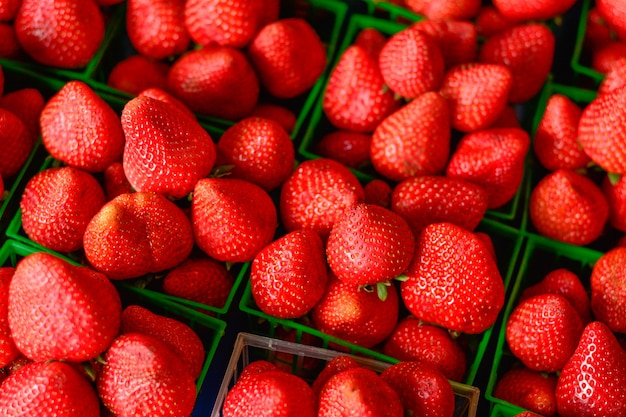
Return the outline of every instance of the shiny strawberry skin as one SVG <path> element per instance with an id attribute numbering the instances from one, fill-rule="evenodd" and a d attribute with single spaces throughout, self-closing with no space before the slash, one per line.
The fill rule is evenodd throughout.
<path id="1" fill-rule="evenodd" d="M 7 109 L 0 108 L 0 149 L 5 156 L 0 164 L 0 175 L 5 179 L 18 173 L 32 150 L 32 146 L 23 140 L 26 135 L 26 128 L 24 122 L 17 116 Z"/>
<path id="2" fill-rule="evenodd" d="M 543 0 L 526 1 L 520 0 L 494 0 L 492 4 L 505 16 L 514 21 L 547 20 L 554 18 L 567 11 L 575 4 L 575 0 L 557 0 L 559 1 Z"/>
<path id="3" fill-rule="evenodd" d="M 609 27 L 615 31 L 619 39 L 626 39 L 626 26 L 625 21 L 626 15 L 623 0 L 599 0 L 595 2 L 595 6 L 600 14 L 604 19 Z"/>
<path id="4" fill-rule="evenodd" d="M 555 416 L 557 412 L 556 393 L 557 375 L 553 373 L 549 374 L 531 370 L 523 366 L 519 366 L 511 369 L 500 376 L 495 386 L 493 395 L 497 398 L 542 415 L 543 416 Z"/>
<path id="5" fill-rule="evenodd" d="M 626 248 L 615 248 L 603 254 L 593 267 L 591 278 L 591 304 L 592 310 L 596 319 L 601 321 L 609 327 L 613 332 L 620 333 L 626 333 L 626 276 L 623 272 L 622 266 L 626 260 Z"/>
<path id="6" fill-rule="evenodd" d="M 412 25 L 412 29 L 416 29 L 431 37 L 439 48 L 443 56 L 445 67 L 448 68 L 460 64 L 475 61 L 477 57 L 478 47 L 478 36 L 475 24 L 469 21 L 455 20 L 435 20 L 423 19 Z"/>
<path id="7" fill-rule="evenodd" d="M 8 320 L 8 308 L 9 286 L 12 277 L 15 271 L 14 267 L 4 266 L 6 267 L 0 267 L 0 368 L 4 368 L 8 365 L 21 354 L 15 345 L 11 335 L 11 332 Z"/>
<path id="8" fill-rule="evenodd" d="M 338 355 L 327 362 L 323 369 L 316 377 L 312 384 L 311 383 L 313 389 L 318 395 L 325 384 L 332 376 L 344 370 L 355 368 L 361 366 L 354 358 L 350 356 Z"/>
<path id="9" fill-rule="evenodd" d="M 323 157 L 333 159 L 345 165 L 350 168 L 360 169 L 365 167 L 370 162 L 370 149 L 372 137 L 370 134 L 343 130 L 335 130 L 323 136 L 314 146 L 314 151 L 319 155 Z"/>
<path id="10" fill-rule="evenodd" d="M 118 62 L 112 69 L 107 78 L 107 85 L 114 88 L 132 95 L 136 95 L 143 90 L 149 88 L 153 88 L 167 89 L 167 79 L 170 66 L 167 62 L 157 61 L 140 54 L 136 54 L 128 57 Z"/>
<path id="11" fill-rule="evenodd" d="M 373 57 L 377 60 L 381 50 L 384 46 L 387 41 L 387 36 L 374 27 L 368 27 L 360 30 L 354 39 L 353 44 L 361 47 L 369 53 Z"/>
<path id="12" fill-rule="evenodd" d="M 609 224 L 614 228 L 621 231 L 626 231 L 626 180 L 622 175 L 616 182 L 608 175 L 602 180 L 601 187 L 602 191 L 609 205 Z"/>
<path id="13" fill-rule="evenodd" d="M 5 94 L 0 97 L 0 107 L 8 110 L 20 118 L 25 126 L 25 133 L 22 137 L 22 140 L 29 149 L 33 149 L 40 134 L 39 118 L 45 104 L 45 99 L 42 94 L 37 88 L 29 87 L 25 87 Z"/>
<path id="14" fill-rule="evenodd" d="M 405 0 L 406 6 L 415 13 L 425 16 L 429 20 L 470 20 L 476 16 L 480 7 L 481 2 L 477 0 L 466 0 L 456 1 L 446 0 L 434 2 L 427 0 Z"/>

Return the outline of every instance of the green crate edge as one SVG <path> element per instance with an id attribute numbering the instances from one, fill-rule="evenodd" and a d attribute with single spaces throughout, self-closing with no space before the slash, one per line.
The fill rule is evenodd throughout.
<path id="1" fill-rule="evenodd" d="M 490 417 L 514 417 L 520 413 L 528 410 L 524 409 L 513 405 L 495 404 L 491 410 Z"/>
<path id="2" fill-rule="evenodd" d="M 578 27 L 576 40 L 570 63 L 570 65 L 576 74 L 585 76 L 591 78 L 598 85 L 604 78 L 605 75 L 585 65 L 580 62 L 584 44 L 588 13 L 591 7 L 591 0 L 583 0 L 580 18 Z"/>

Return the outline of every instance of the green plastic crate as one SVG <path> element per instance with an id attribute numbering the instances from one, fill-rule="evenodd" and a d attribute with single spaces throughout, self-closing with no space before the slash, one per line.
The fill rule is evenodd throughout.
<path id="1" fill-rule="evenodd" d="M 527 411 L 522 408 L 516 406 L 510 405 L 511 406 L 506 406 L 502 404 L 496 404 L 491 411 L 490 417 L 514 417 L 522 412 Z"/>
<path id="2" fill-rule="evenodd" d="M 580 17 L 578 24 L 574 48 L 570 61 L 570 65 L 575 74 L 576 75 L 586 77 L 592 81 L 597 86 L 604 78 L 604 74 L 597 71 L 592 68 L 589 62 L 590 58 L 585 56 L 584 46 L 588 15 L 589 11 L 596 3 L 591 0 L 582 0 L 582 5 Z"/>

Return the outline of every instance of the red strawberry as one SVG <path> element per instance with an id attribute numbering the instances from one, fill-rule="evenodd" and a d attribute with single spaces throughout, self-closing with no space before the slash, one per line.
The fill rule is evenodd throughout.
<path id="1" fill-rule="evenodd" d="M 407 221 L 416 237 L 428 224 L 446 221 L 456 224 L 468 230 L 473 231 L 481 221 L 487 209 L 488 199 L 488 194 L 482 187 L 464 179 L 441 176 L 433 176 L 425 175 L 408 178 L 397 184 L 393 190 L 391 197 L 391 210 L 400 215 Z"/>
<path id="2" fill-rule="evenodd" d="M 494 397 L 542 415 L 548 417 L 557 415 L 556 391 L 557 379 L 557 375 L 553 373 L 549 374 L 542 372 L 534 371 L 522 366 L 518 366 L 507 371 L 497 380 L 493 393 Z"/>
<path id="3" fill-rule="evenodd" d="M 455 395 L 450 383 L 442 373 L 432 365 L 418 361 L 406 361 L 391 365 L 381 373 L 381 378 L 385 381 L 398 393 L 406 415 L 418 415 L 426 417 L 434 417 L 453 416 L 455 412 Z"/>
<path id="4" fill-rule="evenodd" d="M 178 99 L 166 91 L 166 90 L 154 87 L 144 89 L 137 94 L 139 96 L 144 96 L 159 100 L 166 102 L 175 106 L 186 114 L 194 120 L 197 120 L 195 114 L 190 110 L 188 106 Z"/>
<path id="5" fill-rule="evenodd" d="M 52 361 L 48 362 L 31 362 L 7 378 L 0 387 L 0 408 L 4 416 L 12 416 L 25 415 L 46 417 L 59 416 L 75 417 L 100 415 L 100 405 L 96 392 L 88 380 L 70 365 L 59 361 Z"/>
<path id="6" fill-rule="evenodd" d="M 318 396 L 323 387 L 330 378 L 336 374 L 348 369 L 359 367 L 361 366 L 354 358 L 350 356 L 338 355 L 327 362 L 325 366 L 312 383 L 312 388 Z"/>
<path id="7" fill-rule="evenodd" d="M 600 14 L 604 19 L 609 27 L 615 31 L 619 39 L 626 40 L 626 3 L 622 0 L 596 0 L 595 6 Z"/>
<path id="8" fill-rule="evenodd" d="M 4 22 L 0 22 L 0 58 L 11 59 L 23 59 L 23 51 L 17 37 L 15 30 L 15 26 L 12 22 L 8 23 Z M 0 88 L 0 93 L 3 91 Z"/>
<path id="9" fill-rule="evenodd" d="M 565 297 L 559 294 L 543 293 L 519 302 L 508 319 L 506 326 L 506 340 L 511 351 L 528 368 L 535 371 L 552 372 L 560 371 L 573 352 L 575 348 L 584 326 L 577 311 Z"/>
<path id="10" fill-rule="evenodd" d="M 39 118 L 45 104 L 45 99 L 40 91 L 35 88 L 26 87 L 7 93 L 0 97 L 0 107 L 8 110 L 18 117 L 24 123 L 25 131 L 22 141 L 33 149 L 40 134 Z"/>
<path id="11" fill-rule="evenodd" d="M 426 227 L 418 238 L 414 260 L 405 273 L 407 278 L 401 285 L 401 295 L 405 305 L 412 314 L 421 320 L 435 324 L 450 330 L 474 334 L 481 333 L 493 325 L 504 303 L 504 285 L 495 260 L 482 240 L 472 232 L 450 223 L 435 223 Z"/>
<path id="12" fill-rule="evenodd" d="M 271 242 L 276 232 L 278 221 L 276 208 L 273 201 L 267 192 L 260 187 L 248 181 L 239 179 L 217 178 L 204 178 L 198 181 L 193 192 L 191 211 L 191 217 L 196 243 L 201 250 L 216 260 L 227 262 L 247 262 L 252 260 L 260 250 Z"/>
<path id="13" fill-rule="evenodd" d="M 326 334 L 368 348 L 372 347 L 382 342 L 391 334 L 398 320 L 399 300 L 397 290 L 392 282 L 387 288 L 387 296 L 383 301 L 374 291 L 366 291 L 351 283 L 341 281 L 330 272 L 326 291 L 322 298 L 313 309 L 311 317 L 316 328 Z"/>
<path id="14" fill-rule="evenodd" d="M 480 0 L 445 0 L 433 2 L 428 0 L 404 0 L 408 8 L 415 13 L 423 16 L 430 20 L 445 20 L 449 19 L 456 20 L 470 20 L 477 14 L 481 4 Z"/>
<path id="15" fill-rule="evenodd" d="M 550 96 L 536 130 L 533 142 L 533 150 L 539 161 L 546 169 L 553 171 L 561 168 L 574 170 L 586 167 L 590 163 L 590 158 L 583 150 L 578 142 L 577 134 L 579 121 L 583 110 L 571 99 L 565 95 L 556 93 Z"/>
<path id="16" fill-rule="evenodd" d="M 439 94 L 435 92 L 428 92 L 418 96 L 383 120 L 376 129 L 372 138 L 370 155 L 372 163 L 376 171 L 385 177 L 394 181 L 400 181 L 410 177 L 421 175 L 430 175 L 443 172 L 450 155 L 450 140 L 451 136 L 449 106 L 445 99 Z"/>
<path id="17" fill-rule="evenodd" d="M 368 27 L 360 30 L 353 41 L 353 45 L 358 45 L 366 51 L 376 60 L 378 60 L 378 57 L 382 49 L 387 41 L 387 37 L 381 32 L 377 29 L 373 27 Z"/>
<path id="18" fill-rule="evenodd" d="M 529 1 L 515 0 L 493 0 L 494 5 L 503 15 L 512 20 L 517 21 L 542 20 L 548 20 L 556 17 L 566 12 L 575 4 L 576 0 L 533 0 Z"/>
<path id="19" fill-rule="evenodd" d="M 507 105 L 502 112 L 499 117 L 490 127 L 511 127 L 520 128 L 522 127 L 515 108 L 511 105 Z"/>
<path id="20" fill-rule="evenodd" d="M 365 133 L 372 132 L 382 120 L 399 106 L 399 102 L 394 98 L 394 94 L 386 87 L 378 65 L 378 61 L 363 48 L 356 45 L 348 47 L 341 55 L 337 63 L 331 72 L 323 95 L 322 106 L 324 113 L 332 125 L 339 129 Z"/>
<path id="21" fill-rule="evenodd" d="M 297 117 L 293 110 L 280 104 L 266 103 L 257 103 L 249 116 L 254 116 L 277 121 L 285 131 L 290 134 L 292 133 L 297 123 Z"/>
<path id="22" fill-rule="evenodd" d="M 68 82 L 51 98 L 47 102 L 41 113 L 40 118 L 42 141 L 46 149 L 52 156 L 68 165 L 83 169 L 90 172 L 100 172 L 105 170 L 107 166 L 121 158 L 124 147 L 124 135 L 118 114 L 88 85 L 82 81 L 74 80 Z"/>
<path id="23" fill-rule="evenodd" d="M 197 121 L 193 120 L 171 103 L 141 95 L 129 101 L 122 111 L 121 121 L 126 140 L 123 156 L 124 171 L 128 180 L 135 190 L 146 192 L 156 192 L 175 199 L 187 196 L 193 189 L 197 181 L 210 173 L 216 158 L 215 146 L 210 136 Z"/>
<path id="24" fill-rule="evenodd" d="M 560 169 L 547 175 L 535 186 L 531 192 L 529 203 L 529 216 L 532 223 L 540 234 L 559 241 L 579 245 L 586 245 L 598 239 L 602 233 L 609 216 L 609 208 L 608 203 L 601 190 L 591 179 L 574 171 Z"/>
<path id="25" fill-rule="evenodd" d="M 187 324 L 177 319 L 161 315 L 153 312 L 147 308 L 137 305 L 129 305 L 122 310 L 121 321 L 121 328 L 120 330 L 122 334 L 134 333 L 141 333 L 151 335 L 166 343 L 177 355 L 181 359 L 191 376 L 196 380 L 201 373 L 205 358 L 205 354 L 203 342 L 193 329 Z"/>
<path id="26" fill-rule="evenodd" d="M 423 19 L 412 25 L 411 28 L 416 29 L 431 37 L 439 48 L 443 56 L 445 65 L 448 68 L 460 64 L 475 61 L 478 49 L 478 37 L 475 24 L 468 21 L 456 20 L 435 20 Z"/>
<path id="27" fill-rule="evenodd" d="M 0 0 L 0 21 L 6 22 L 13 21 L 16 16 L 22 0 Z"/>
<path id="28" fill-rule="evenodd" d="M 278 369 L 276 364 L 263 359 L 258 359 L 251 362 L 244 367 L 238 377 L 238 381 L 242 381 L 250 377 L 254 377 L 255 374 L 267 371 L 275 371 Z"/>
<path id="29" fill-rule="evenodd" d="M 132 187 L 125 175 L 122 162 L 113 162 L 109 167 L 107 167 L 103 174 L 103 185 L 107 201 L 111 200 L 121 194 L 133 192 Z"/>
<path id="30" fill-rule="evenodd" d="M 73 252 L 83 248 L 83 235 L 88 224 L 92 218 L 106 202 L 105 193 L 96 178 L 89 173 L 75 168 L 65 166 L 57 168 L 48 168 L 34 175 L 26 184 L 20 202 L 23 229 L 27 236 L 36 243 L 57 252 Z"/>
<path id="31" fill-rule="evenodd" d="M 208 257 L 192 257 L 187 259 L 177 266 L 170 270 L 162 280 L 162 288 L 164 293 L 206 305 L 218 308 L 222 308 L 225 304 L 232 290 L 234 283 L 234 278 L 230 270 L 227 269 L 225 264 L 217 261 Z"/>
<path id="32" fill-rule="evenodd" d="M 386 208 L 390 208 L 391 204 L 392 189 L 389 183 L 381 179 L 373 179 L 364 186 L 365 197 L 364 202 L 367 204 L 372 204 L 380 206 Z"/>
<path id="33" fill-rule="evenodd" d="M 595 4 L 592 4 L 588 10 L 584 36 L 583 51 L 588 52 L 596 51 L 608 43 L 616 39 L 616 35 L 613 29 L 609 27 L 605 19 L 603 18 Z"/>
<path id="34" fill-rule="evenodd" d="M 168 76 L 168 90 L 177 98 L 187 105 L 192 111 L 210 116 L 232 120 L 239 119 L 250 114 L 258 101 L 260 87 L 257 75 L 248 59 L 240 50 L 224 46 L 208 46 L 203 48 L 190 51 L 184 54 L 173 63 Z"/>
<path id="35" fill-rule="evenodd" d="M 289 135 L 279 123 L 273 120 L 257 117 L 248 117 L 237 122 L 223 133 L 217 144 L 216 149 L 222 164 L 234 166 L 229 171 L 230 177 L 243 179 L 256 184 L 268 191 L 278 188 L 292 173 L 295 161 L 295 151 L 293 143 Z"/>
<path id="36" fill-rule="evenodd" d="M 594 321 L 586 326 L 577 347 L 560 374 L 556 389 L 556 395 L 559 416 L 566 417 L 615 416 L 626 415 L 626 354 L 617 341 L 615 336 L 606 325 L 598 321 Z"/>
<path id="37" fill-rule="evenodd" d="M 11 267 L 0 267 L 0 368 L 4 368 L 20 355 L 20 352 L 16 346 L 12 338 L 8 318 L 9 285 L 16 268 Z"/>
<path id="38" fill-rule="evenodd" d="M 520 128 L 491 128 L 469 133 L 462 137 L 447 165 L 446 173 L 448 177 L 468 180 L 482 187 L 488 193 L 488 209 L 501 207 L 512 199 L 520 188 L 524 175 L 525 161 L 530 145 L 530 139 L 528 133 Z"/>
<path id="39" fill-rule="evenodd" d="M 623 88 L 626 84 L 626 58 L 620 58 L 615 61 L 610 69 L 606 73 L 603 79 L 598 86 L 597 95 L 605 94 Z"/>
<path id="40" fill-rule="evenodd" d="M 604 75 L 606 75 L 615 66 L 617 62 L 626 58 L 626 43 L 619 41 L 612 41 L 603 46 L 599 49 L 593 52 L 591 68 Z"/>
<path id="41" fill-rule="evenodd" d="M 474 21 L 476 29 L 478 35 L 483 37 L 488 38 L 495 34 L 505 30 L 515 25 L 517 23 L 505 17 L 493 4 L 483 4 L 480 8 L 476 16 Z"/>
<path id="42" fill-rule="evenodd" d="M 407 99 L 411 99 L 429 91 L 436 91 L 439 87 L 443 77 L 445 64 L 442 52 L 434 38 L 420 30 L 409 27 L 398 32 L 389 38 L 379 55 L 379 62 L 380 72 L 386 85 L 395 93 Z"/>
<path id="43" fill-rule="evenodd" d="M 22 168 L 24 163 L 32 150 L 32 146 L 23 140 L 27 137 L 25 125 L 20 118 L 7 109 L 0 108 L 0 151 L 7 157 L 2 158 L 2 162 L 0 162 L 0 175 L 5 179 L 18 173 Z"/>
<path id="44" fill-rule="evenodd" d="M 84 67 L 94 57 L 104 38 L 105 30 L 104 18 L 102 12 L 94 0 L 22 0 L 19 10 L 14 22 L 16 32 L 19 43 L 26 53 L 40 63 L 49 66 L 73 69 Z"/>
<path id="45" fill-rule="evenodd" d="M 305 19 L 295 17 L 281 19 L 264 26 L 253 39 L 247 49 L 247 55 L 258 74 L 262 85 L 272 96 L 283 98 L 292 98 L 302 94 L 307 91 L 314 85 L 325 69 L 327 60 L 326 50 L 319 36 L 313 27 Z"/>
<path id="46" fill-rule="evenodd" d="M 329 158 L 337 161 L 350 168 L 361 169 L 365 167 L 370 161 L 370 149 L 372 138 L 370 134 L 344 130 L 336 130 L 324 135 L 315 145 L 314 148 L 315 153 L 325 158 Z"/>
<path id="47" fill-rule="evenodd" d="M 44 252 L 35 252 L 22 259 L 17 265 L 9 289 L 9 323 L 15 344 L 24 355 L 33 360 L 44 361 L 53 359 L 79 362 L 94 358 L 106 349 L 118 333 L 121 313 L 121 304 L 118 292 L 106 276 L 87 267 L 75 266 L 64 260 Z"/>
<path id="48" fill-rule="evenodd" d="M 621 231 L 626 231 L 626 179 L 622 176 L 616 180 L 610 175 L 606 175 L 603 180 L 601 186 L 602 191 L 609 205 L 609 224 L 613 227 Z"/>
<path id="49" fill-rule="evenodd" d="M 127 333 L 116 338 L 106 353 L 105 362 L 97 381 L 97 391 L 104 405 L 117 416 L 190 416 L 193 410 L 196 396 L 196 388 L 192 377 L 187 371 L 179 356 L 165 343 L 153 336 L 139 333 Z"/>
<path id="50" fill-rule="evenodd" d="M 106 203 L 92 219 L 86 228 L 83 240 L 85 254 L 89 263 L 112 279 L 125 279 L 138 277 L 150 273 L 157 273 L 171 268 L 179 264 L 187 258 L 194 246 L 194 238 L 189 219 L 179 207 L 160 194 L 144 192 L 138 192 L 127 194 L 122 194 Z"/>
<path id="51" fill-rule="evenodd" d="M 323 244 L 318 234 L 310 229 L 299 229 L 282 236 L 275 240 L 260 251 L 255 257 L 251 266 L 250 278 L 252 295 L 259 309 L 270 316 L 281 318 L 296 318 L 307 314 L 321 298 L 326 290 L 327 276 L 326 261 Z"/>
<path id="52" fill-rule="evenodd" d="M 165 62 L 157 61 L 140 54 L 131 55 L 115 64 L 107 78 L 107 85 L 111 87 L 132 95 L 136 95 L 143 90 L 154 87 L 154 88 L 167 89 L 167 79 L 170 65 Z"/>
<path id="53" fill-rule="evenodd" d="M 158 60 L 178 55 L 186 50 L 190 42 L 190 38 L 185 25 L 185 0 L 168 1 L 162 0 L 155 1 L 149 0 L 128 0 L 126 7 L 126 31 L 131 44 L 139 54 Z"/>
<path id="54" fill-rule="evenodd" d="M 353 205 L 364 201 L 364 192 L 362 186 L 354 174 L 346 167 L 335 161 L 325 158 L 318 158 L 300 163 L 290 177 L 283 183 L 280 196 L 280 214 L 283 224 L 288 232 L 302 228 L 310 228 L 318 232 L 325 243 L 335 221 L 343 216 L 346 211 Z"/>
<path id="55" fill-rule="evenodd" d="M 466 354 L 460 344 L 452 338 L 449 332 L 439 327 L 422 322 L 413 316 L 409 315 L 399 321 L 393 332 L 386 340 L 383 348 L 385 354 L 401 361 L 420 361 L 430 364 L 438 369 L 448 379 L 459 382 L 463 379 L 467 366 Z"/>
<path id="56" fill-rule="evenodd" d="M 601 321 L 605 324 L 613 331 L 617 333 L 626 333 L 626 276 L 623 271 L 622 267 L 626 261 L 626 248 L 620 247 L 611 250 L 603 254 L 594 265 L 591 277 L 591 307 L 596 319 Z"/>
<path id="57" fill-rule="evenodd" d="M 510 91 L 513 84 L 513 75 L 509 68 L 500 64 L 495 64 L 472 62 L 453 67 L 447 70 L 441 83 L 440 94 L 448 100 L 451 116 L 451 124 L 454 129 L 464 132 L 474 131 L 485 128 L 493 124 L 500 116 L 507 104 Z"/>

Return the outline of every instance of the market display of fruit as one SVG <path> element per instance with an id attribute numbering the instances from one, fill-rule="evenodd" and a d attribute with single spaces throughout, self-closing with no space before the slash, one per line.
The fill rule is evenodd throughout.
<path id="1" fill-rule="evenodd" d="M 439 416 L 626 416 L 626 182 L 626 32 L 623 0 L 379 1 L 375 0 L 0 0 L 0 229 L 0 416 L 259 416 L 428 415 Z"/>

